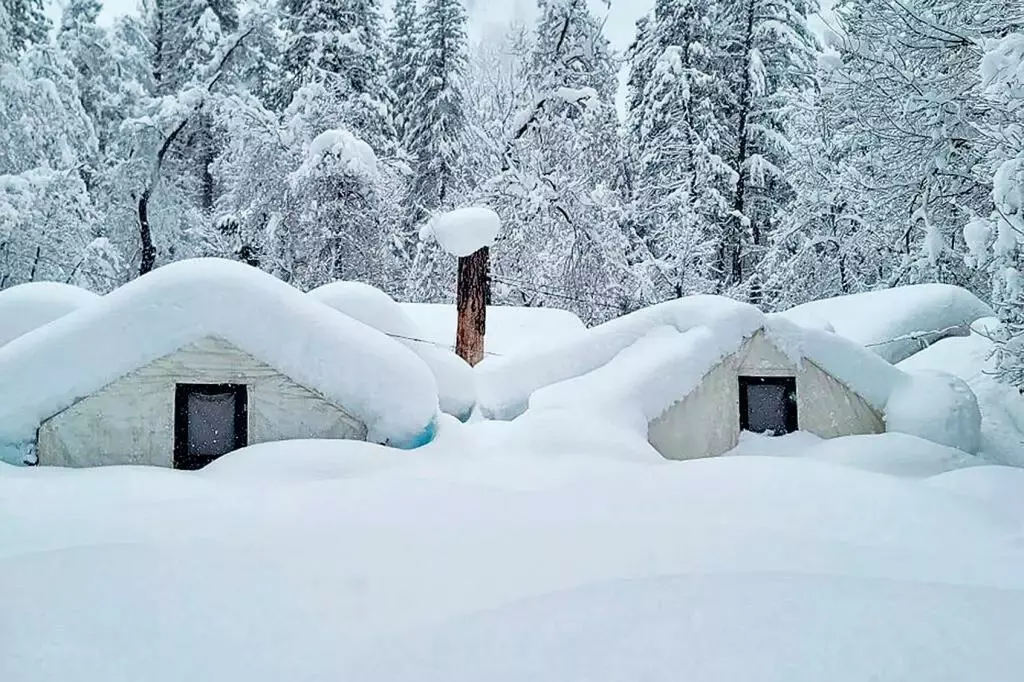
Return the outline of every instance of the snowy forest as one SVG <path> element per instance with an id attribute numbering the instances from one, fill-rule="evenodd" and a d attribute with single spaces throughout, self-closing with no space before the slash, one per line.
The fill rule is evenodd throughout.
<path id="1" fill-rule="evenodd" d="M 1024 323 L 1024 9 L 1019 0 L 842 0 L 831 8 L 823 31 L 808 28 L 817 0 L 662 0 L 636 23 L 634 41 L 625 53 L 615 54 L 603 32 L 602 5 L 584 0 L 539 0 L 536 24 L 511 26 L 502 40 L 470 41 L 461 0 L 252 0 L 144 0 L 139 12 L 99 25 L 99 0 L 69 0 L 58 22 L 48 20 L 40 0 L 0 0 L 0 288 L 32 280 L 64 280 L 102 293 L 165 263 L 194 256 L 218 256 L 247 262 L 305 290 L 337 279 L 362 280 L 412 302 L 453 300 L 456 263 L 420 229 L 439 211 L 466 205 L 488 205 L 500 215 L 504 228 L 490 255 L 492 303 L 568 308 L 593 323 L 657 302 L 696 293 L 721 293 L 774 310 L 822 297 L 934 280 L 966 287 L 994 305 L 1020 339 Z M 1024 363 L 1006 361 L 1008 379 L 1024 386 Z M 627 78 L 624 107 L 615 106 L 621 73 Z M 1024 352 L 1011 342 L 1007 359 Z"/>

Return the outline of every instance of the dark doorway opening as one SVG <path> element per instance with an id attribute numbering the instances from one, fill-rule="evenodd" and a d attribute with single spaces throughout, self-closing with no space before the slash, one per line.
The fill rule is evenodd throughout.
<path id="1" fill-rule="evenodd" d="M 174 468 L 192 470 L 201 468 L 220 456 L 247 445 L 247 390 L 244 384 L 177 384 L 176 388 L 175 405 Z"/>
<path id="2" fill-rule="evenodd" d="M 739 376 L 739 397 L 740 425 L 742 430 L 773 435 L 781 435 L 798 430 L 796 383 L 795 377 L 767 377 Z"/>

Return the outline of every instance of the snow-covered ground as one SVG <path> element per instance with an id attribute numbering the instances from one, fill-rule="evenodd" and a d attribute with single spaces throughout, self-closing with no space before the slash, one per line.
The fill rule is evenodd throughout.
<path id="1" fill-rule="evenodd" d="M 552 412 L 529 413 L 515 422 L 462 424 L 446 418 L 437 441 L 416 451 L 396 451 L 365 443 L 311 441 L 258 446 L 226 456 L 199 473 L 123 466 L 88 470 L 0 467 L 0 679 L 24 682 L 51 680 L 311 680 L 451 682 L 461 680 L 715 681 L 1016 680 L 1024 666 L 1024 504 L 1024 475 L 899 433 L 822 442 L 802 433 L 783 438 L 745 437 L 734 456 L 686 462 L 663 461 L 635 434 L 609 431 L 599 422 Z"/>

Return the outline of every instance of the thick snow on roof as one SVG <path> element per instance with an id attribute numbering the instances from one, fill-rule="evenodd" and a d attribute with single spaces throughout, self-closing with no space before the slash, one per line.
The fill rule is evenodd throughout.
<path id="1" fill-rule="evenodd" d="M 565 340 L 582 336 L 586 329 L 584 323 L 571 311 L 555 308 L 506 306 L 495 305 L 487 307 L 485 346 L 488 363 L 492 359 L 528 354 L 538 349 L 558 344 Z M 457 313 L 455 304 L 413 303 L 400 303 L 401 307 L 415 323 L 424 340 L 454 348 L 457 322 Z"/>
<path id="2" fill-rule="evenodd" d="M 888 431 L 906 433 L 973 454 L 979 448 L 981 419 L 975 397 L 966 383 L 949 374 L 908 374 L 839 334 L 815 328 L 804 328 L 777 314 L 766 316 L 752 306 L 713 297 L 693 297 L 655 306 L 591 329 L 589 339 L 554 350 L 530 362 L 510 363 L 481 378 L 482 408 L 497 418 L 512 418 L 521 413 L 524 399 L 532 410 L 581 410 L 596 412 L 646 435 L 648 424 L 699 386 L 702 378 L 760 329 L 769 341 L 797 365 L 806 360 L 815 364 L 884 415 Z M 567 377 L 544 385 L 543 380 L 557 376 Z"/>
<path id="3" fill-rule="evenodd" d="M 769 340 L 797 364 L 807 358 L 846 385 L 879 411 L 884 411 L 890 395 L 903 378 L 902 372 L 849 340 L 830 332 L 804 328 L 774 316 L 765 316 L 751 306 L 741 305 L 743 323 L 724 324 L 711 318 L 708 327 L 702 324 L 681 332 L 674 326 L 656 326 L 634 343 L 629 344 L 604 364 L 588 372 L 538 390 L 528 401 L 531 408 L 568 407 L 573 404 L 610 407 L 616 410 L 639 408 L 630 418 L 643 427 L 696 388 L 704 376 L 727 356 L 737 351 L 754 332 L 763 329 Z M 690 322 L 700 321 L 700 315 L 690 315 Z M 644 326 L 637 321 L 630 324 L 636 327 Z"/>
<path id="4" fill-rule="evenodd" d="M 338 281 L 319 287 L 308 294 L 339 311 L 398 340 L 419 356 L 429 366 L 438 384 L 441 410 L 463 420 L 468 419 L 476 403 L 476 392 L 472 368 L 443 344 L 419 340 L 423 336 L 416 324 L 406 313 L 400 305 L 385 292 L 365 283 L 349 281 Z"/>
<path id="5" fill-rule="evenodd" d="M 991 308 L 965 289 L 946 284 L 919 284 L 819 300 L 797 306 L 779 314 L 803 326 L 830 326 L 838 333 L 868 348 L 878 355 L 893 363 L 903 360 L 929 344 L 951 335 L 966 335 L 969 324 L 980 318 L 993 315 Z"/>
<path id="6" fill-rule="evenodd" d="M 764 315 L 755 307 L 718 296 L 692 296 L 654 305 L 591 328 L 581 335 L 557 345 L 509 360 L 493 363 L 486 361 L 477 367 L 479 402 L 486 415 L 500 419 L 511 419 L 525 411 L 532 393 L 540 388 L 583 375 L 606 365 L 622 351 L 647 335 L 655 328 L 668 326 L 681 333 L 699 327 L 708 327 L 724 345 L 736 341 L 736 345 L 763 325 Z M 631 369 L 644 362 L 629 355 L 623 360 Z M 621 378 L 617 370 L 606 370 L 611 384 Z M 663 339 L 652 344 L 664 349 L 672 345 Z"/>
<path id="7" fill-rule="evenodd" d="M 490 208 L 473 206 L 456 209 L 436 216 L 425 225 L 422 237 L 433 236 L 445 251 L 453 256 L 460 257 L 468 256 L 481 248 L 492 246 L 501 228 L 500 217 Z"/>
<path id="8" fill-rule="evenodd" d="M 269 275 L 247 265 L 219 259 L 198 259 L 167 265 L 112 292 L 95 303 L 0 347 L 0 454 L 7 449 L 9 457 L 32 441 L 41 422 L 135 369 L 202 338 L 217 336 L 344 408 L 368 426 L 368 439 L 400 447 L 414 447 L 431 438 L 438 406 L 436 381 L 423 363 L 405 347 L 377 331 L 346 316 Z"/>
<path id="9" fill-rule="evenodd" d="M 17 337 L 99 299 L 99 295 L 79 287 L 57 282 L 32 282 L 22 284 L 0 291 L 0 347 Z"/>

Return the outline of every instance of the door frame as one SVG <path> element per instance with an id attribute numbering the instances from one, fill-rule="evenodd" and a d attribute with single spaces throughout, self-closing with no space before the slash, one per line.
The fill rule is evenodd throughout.
<path id="1" fill-rule="evenodd" d="M 742 375 L 738 377 L 739 395 L 739 409 L 740 431 L 749 430 L 748 405 L 747 387 L 754 385 L 775 385 L 784 387 L 786 392 L 786 402 L 785 421 L 786 433 L 791 433 L 799 430 L 799 423 L 796 376 L 754 376 Z"/>
<path id="2" fill-rule="evenodd" d="M 234 442 L 232 451 L 244 447 L 248 444 L 248 405 L 247 386 L 243 384 L 223 384 L 177 383 L 175 387 L 174 418 L 174 436 L 173 469 L 193 470 L 198 469 L 215 460 L 219 456 L 210 456 L 190 455 L 188 449 L 188 398 L 193 393 L 209 395 L 231 393 L 234 397 Z"/>

